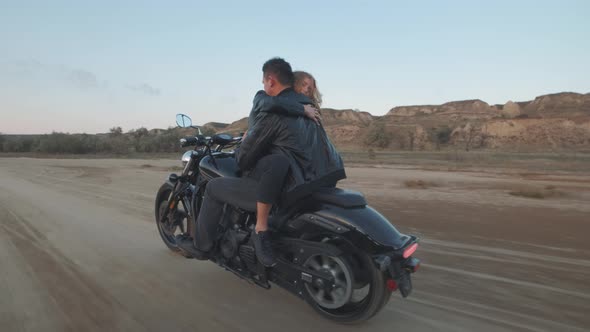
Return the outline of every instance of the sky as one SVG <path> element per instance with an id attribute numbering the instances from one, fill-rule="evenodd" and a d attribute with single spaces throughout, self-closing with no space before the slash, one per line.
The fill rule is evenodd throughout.
<path id="1" fill-rule="evenodd" d="M 565 91 L 590 93 L 590 1 L 395 1 L 197 1 L 10 1 L 0 0 L 0 132 L 10 134 L 40 134 L 53 132 L 86 133 L 107 132 L 111 127 L 120 126 L 126 131 L 140 127 L 165 128 L 175 125 L 175 113 L 186 113 L 197 125 L 212 121 L 229 123 L 249 115 L 255 92 L 261 89 L 262 64 L 271 57 L 282 56 L 297 70 L 304 70 L 313 74 L 324 97 L 324 107 L 367 111 L 374 115 L 383 115 L 396 106 L 446 103 L 457 100 L 480 99 L 491 104 L 530 100 L 540 95 Z"/>

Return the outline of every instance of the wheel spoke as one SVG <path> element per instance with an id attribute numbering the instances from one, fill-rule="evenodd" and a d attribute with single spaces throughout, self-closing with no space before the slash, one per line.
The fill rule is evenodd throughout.
<path id="1" fill-rule="evenodd" d="M 316 294 L 317 298 L 320 299 L 325 299 L 325 290 L 323 289 L 319 289 L 317 293 Z"/>
<path id="2" fill-rule="evenodd" d="M 332 303 L 336 301 L 333 300 L 335 300 L 332 292 L 327 292 L 329 293 L 326 293 L 324 298 L 330 302 Z"/>
<path id="3" fill-rule="evenodd" d="M 333 277 L 334 289 L 327 290 L 320 288 L 313 287 L 312 285 L 306 285 L 307 290 L 314 300 L 322 307 L 330 309 L 336 309 L 343 306 L 350 301 L 353 294 L 351 272 L 343 259 L 339 257 L 334 257 L 326 255 L 316 255 L 307 259 L 304 266 L 312 270 L 328 273 Z"/>
<path id="4" fill-rule="evenodd" d="M 317 271 L 321 270 L 322 267 L 321 266 L 316 260 L 313 260 L 309 262 L 308 267 L 309 267 L 314 270 Z"/>
<path id="5" fill-rule="evenodd" d="M 338 298 L 342 298 L 345 294 L 345 288 L 339 287 L 335 289 L 332 292 L 333 297 Z"/>
<path id="6" fill-rule="evenodd" d="M 330 260 L 329 263 L 329 267 L 335 272 L 342 271 L 342 270 L 336 261 L 332 260 Z"/>
<path id="7" fill-rule="evenodd" d="M 347 284 L 346 281 L 341 280 L 337 279 L 335 282 L 335 283 L 337 287 L 338 288 L 342 288 L 346 289 Z"/>
<path id="8" fill-rule="evenodd" d="M 325 260 L 323 255 L 317 255 L 319 263 L 322 268 L 326 268 L 326 265 Z"/>

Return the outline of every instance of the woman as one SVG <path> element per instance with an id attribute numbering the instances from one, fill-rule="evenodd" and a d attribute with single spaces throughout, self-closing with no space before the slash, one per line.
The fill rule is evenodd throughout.
<path id="1" fill-rule="evenodd" d="M 294 71 L 294 82 L 293 87 L 295 91 L 308 97 L 312 102 L 313 108 L 296 103 L 292 101 L 283 99 L 279 96 L 270 97 L 263 91 L 259 91 L 255 99 L 259 104 L 258 109 L 262 112 L 278 112 L 293 116 L 305 116 L 319 124 L 320 118 L 319 110 L 322 103 L 322 96 L 318 89 L 315 78 L 310 74 L 304 71 Z M 249 118 L 249 127 L 252 127 L 256 114 L 251 114 Z"/>
<path id="2" fill-rule="evenodd" d="M 322 96 L 318 89 L 316 81 L 314 77 L 310 74 L 304 71 L 294 71 L 294 90 L 297 92 L 305 95 L 312 100 L 314 107 L 319 110 L 321 106 L 322 102 Z"/>

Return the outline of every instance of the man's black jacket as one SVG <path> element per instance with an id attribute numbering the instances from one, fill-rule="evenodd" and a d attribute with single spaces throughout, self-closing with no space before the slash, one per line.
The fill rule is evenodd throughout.
<path id="1" fill-rule="evenodd" d="M 277 113 L 292 116 L 305 116 L 303 104 L 312 104 L 310 99 L 304 95 L 296 93 L 292 88 L 287 88 L 276 96 L 270 96 L 262 90 L 258 91 L 255 96 L 253 102 L 253 106 L 248 119 L 248 125 L 249 129 L 253 128 L 255 124 L 257 115 L 263 112 Z"/>
<path id="2" fill-rule="evenodd" d="M 268 154 L 281 154 L 289 160 L 291 168 L 285 185 L 284 196 L 281 202 L 288 204 L 309 194 L 321 187 L 332 186 L 339 180 L 346 178 L 342 159 L 337 151 L 330 141 L 323 127 L 304 117 L 298 116 L 289 116 L 284 114 L 293 114 L 293 110 L 303 104 L 310 104 L 311 102 L 308 98 L 295 92 L 291 89 L 286 89 L 272 102 L 276 103 L 280 100 L 279 106 L 283 108 L 284 112 L 257 111 L 257 100 L 267 107 L 270 100 L 262 97 L 255 98 L 253 112 L 255 119 L 254 124 L 241 144 L 237 157 L 238 164 L 241 169 L 246 171 L 252 169 L 260 158 Z"/>

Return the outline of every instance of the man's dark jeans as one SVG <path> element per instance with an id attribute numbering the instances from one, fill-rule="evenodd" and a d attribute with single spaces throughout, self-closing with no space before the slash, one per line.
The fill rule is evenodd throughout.
<path id="1" fill-rule="evenodd" d="M 195 242 L 197 248 L 203 251 L 210 251 L 216 238 L 218 225 L 222 217 L 224 204 L 228 204 L 248 211 L 255 212 L 257 202 L 272 204 L 278 204 L 282 192 L 286 176 L 289 169 L 289 162 L 284 156 L 276 154 L 264 156 L 258 161 L 254 170 L 247 177 L 239 178 L 222 177 L 210 180 L 206 188 L 204 198 L 197 220 Z"/>

